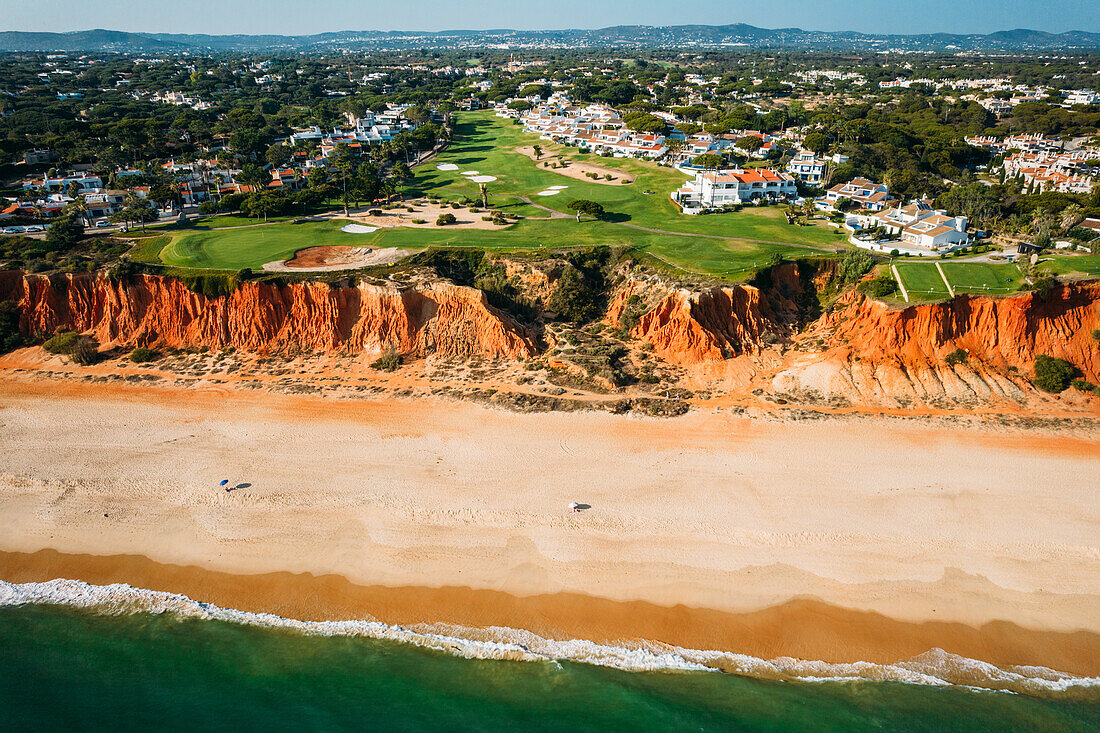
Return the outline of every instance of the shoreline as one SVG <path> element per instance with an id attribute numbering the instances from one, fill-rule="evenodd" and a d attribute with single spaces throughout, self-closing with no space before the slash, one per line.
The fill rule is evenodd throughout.
<path id="1" fill-rule="evenodd" d="M 1100 579 L 1090 572 L 1097 560 L 1095 513 L 1100 443 L 1092 434 L 1022 434 L 865 418 L 854 421 L 771 422 L 701 410 L 676 418 L 642 419 L 587 412 L 520 414 L 437 398 L 346 401 L 209 387 L 201 390 L 10 379 L 0 379 L 0 577 L 12 583 L 64 578 L 174 592 L 230 608 L 308 620 L 371 616 L 390 624 L 452 624 L 472 628 L 508 626 L 559 639 L 644 639 L 696 649 L 840 662 L 894 663 L 935 649 L 999 665 L 1036 665 L 1085 676 L 1100 675 Z M 566 510 L 570 499 L 592 506 L 577 515 Z M 232 493 L 217 487 L 222 477 L 235 482 Z"/>
<path id="2" fill-rule="evenodd" d="M 1100 634 L 1085 631 L 1063 632 L 1028 629 L 1009 622 L 992 622 L 979 628 L 957 623 L 900 621 L 878 614 L 841 608 L 804 598 L 746 614 L 680 606 L 668 607 L 640 601 L 622 602 L 578 594 L 562 593 L 523 597 L 497 591 L 455 587 L 397 587 L 357 585 L 340 576 L 285 573 L 237 575 L 193 567 L 157 563 L 138 555 L 114 556 L 77 555 L 42 549 L 36 553 L 0 552 L 0 580 L 17 584 L 66 578 L 100 586 L 121 583 L 142 589 L 180 594 L 201 602 L 252 613 L 264 613 L 307 622 L 365 620 L 405 627 L 503 627 L 527 631 L 559 641 L 582 639 L 604 644 L 647 641 L 690 649 L 729 652 L 770 660 L 784 657 L 835 664 L 866 662 L 888 666 L 935 649 L 1002 667 L 1043 666 L 1081 677 L 1100 677 Z"/>

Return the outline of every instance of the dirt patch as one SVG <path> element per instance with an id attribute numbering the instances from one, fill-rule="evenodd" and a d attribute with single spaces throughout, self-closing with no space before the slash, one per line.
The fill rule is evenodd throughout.
<path id="1" fill-rule="evenodd" d="M 265 264 L 264 269 L 270 271 L 331 271 L 358 268 L 392 263 L 412 253 L 410 250 L 393 248 L 373 249 L 368 247 L 330 246 L 311 247 L 298 251 L 293 258 L 284 262 L 274 262 Z"/>
<path id="2" fill-rule="evenodd" d="M 571 160 L 567 158 L 560 160 L 556 158 L 554 152 L 545 150 L 541 159 L 536 158 L 532 146 L 525 146 L 514 149 L 519 153 L 525 155 L 537 164 L 540 169 L 560 174 L 564 176 L 596 183 L 611 185 L 622 185 L 626 182 L 632 184 L 636 177 L 612 168 L 605 167 L 590 163 Z M 545 167 L 546 162 L 559 165 L 559 168 Z M 596 174 L 599 178 L 593 179 L 588 173 Z M 606 179 L 608 175 L 612 176 L 611 180 Z M 565 166 L 561 167 L 564 162 Z"/>
<path id="3" fill-rule="evenodd" d="M 458 208 L 425 202 L 416 201 L 402 204 L 401 207 L 387 210 L 374 207 L 365 207 L 357 211 L 352 211 L 350 217 L 341 216 L 337 218 L 349 218 L 356 223 L 373 227 L 401 227 L 447 229 L 479 229 L 484 230 L 500 229 L 504 226 L 483 220 L 491 212 L 478 206 L 476 212 L 470 212 L 467 207 Z M 436 224 L 437 217 L 445 213 L 454 214 L 456 222 L 442 227 Z M 381 212 L 373 216 L 367 213 L 372 210 Z"/>

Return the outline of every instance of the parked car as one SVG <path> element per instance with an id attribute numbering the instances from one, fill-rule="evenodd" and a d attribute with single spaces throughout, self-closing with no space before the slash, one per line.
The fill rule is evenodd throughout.
<path id="1" fill-rule="evenodd" d="M 107 220 L 98 220 L 95 225 L 98 228 L 106 228 L 111 226 L 111 223 Z"/>
<path id="2" fill-rule="evenodd" d="M 27 227 L 23 230 L 28 233 L 36 233 L 45 232 L 45 227 L 38 225 L 32 225 Z"/>
<path id="3" fill-rule="evenodd" d="M 22 232 L 22 229 L 18 227 L 7 227 L 0 230 L 4 234 L 18 234 Z"/>

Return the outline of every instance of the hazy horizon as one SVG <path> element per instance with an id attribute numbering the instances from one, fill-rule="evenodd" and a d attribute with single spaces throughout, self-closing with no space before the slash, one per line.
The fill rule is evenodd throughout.
<path id="1" fill-rule="evenodd" d="M 842 6 L 817 0 L 780 0 L 765 7 L 706 0 L 677 8 L 651 0 L 607 0 L 598 4 L 569 0 L 538 7 L 500 0 L 460 4 L 438 0 L 422 0 L 414 13 L 405 6 L 389 6 L 344 0 L 318 0 L 308 3 L 281 0 L 196 0 L 188 4 L 162 5 L 136 3 L 131 0 L 104 0 L 88 7 L 59 0 L 45 0 L 32 4 L 0 0 L 6 28 L 11 31 L 67 32 L 103 29 L 133 32 L 227 35 L 307 35 L 327 32 L 380 30 L 415 31 L 516 29 L 521 30 L 591 29 L 619 25 L 720 25 L 744 23 L 764 28 L 798 27 L 808 30 L 899 34 L 948 33 L 988 33 L 1019 28 L 1057 33 L 1073 30 L 1100 32 L 1100 4 L 1092 0 L 1049 0 L 1038 15 L 1034 3 L 1021 0 L 937 0 L 902 6 L 886 6 L 871 0 L 852 0 Z"/>

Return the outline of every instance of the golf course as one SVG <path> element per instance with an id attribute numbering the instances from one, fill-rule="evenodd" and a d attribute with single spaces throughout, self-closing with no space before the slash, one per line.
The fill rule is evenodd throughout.
<path id="1" fill-rule="evenodd" d="M 642 248 L 675 268 L 740 280 L 778 254 L 801 256 L 833 252 L 845 242 L 831 226 L 796 226 L 788 224 L 781 207 L 748 207 L 738 212 L 691 217 L 680 213 L 668 194 L 687 180 L 679 171 L 650 162 L 601 157 L 566 149 L 524 132 L 519 126 L 485 111 L 459 114 L 453 139 L 448 147 L 416 169 L 410 198 L 436 197 L 445 201 L 466 202 L 480 198 L 479 185 L 470 179 L 476 175 L 493 177 L 487 187 L 490 207 L 522 218 L 495 229 L 385 227 L 369 233 L 348 233 L 340 230 L 348 220 L 335 218 L 264 223 L 239 217 L 213 217 L 166 229 L 163 248 L 138 247 L 136 256 L 174 267 L 219 270 L 259 269 L 266 263 L 290 258 L 298 250 L 323 244 L 378 248 L 472 247 L 498 251 L 613 245 L 629 245 Z M 565 175 L 545 164 L 559 165 L 587 163 L 631 177 L 633 182 L 596 181 Z M 576 220 L 567 205 L 578 198 L 599 202 L 608 214 L 603 220 Z M 536 161 L 516 149 L 537 144 L 543 148 L 542 160 Z"/>

